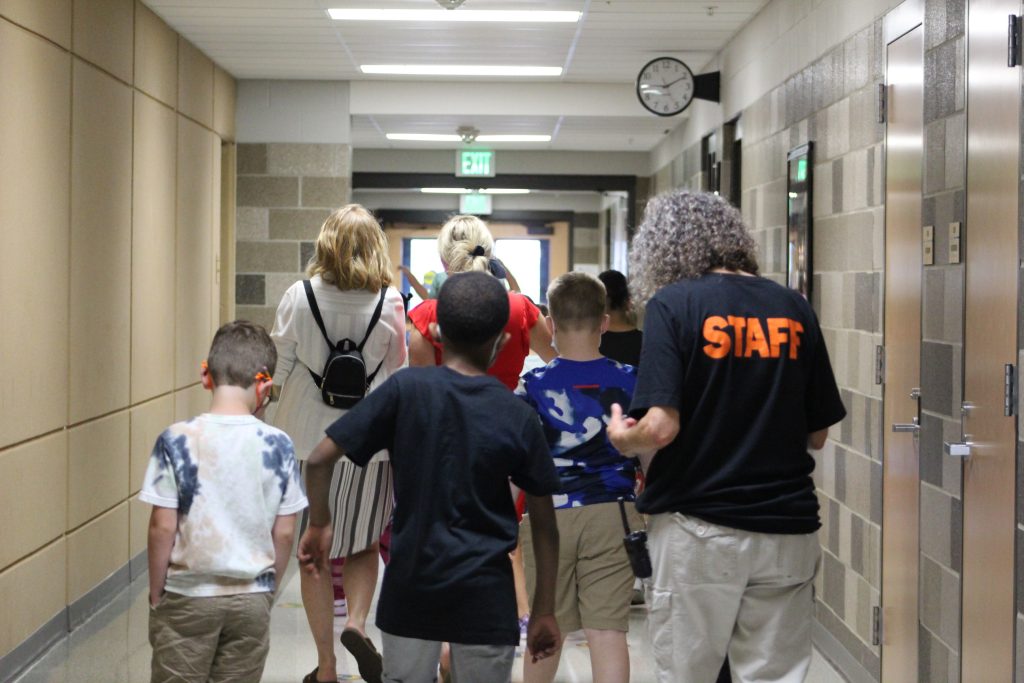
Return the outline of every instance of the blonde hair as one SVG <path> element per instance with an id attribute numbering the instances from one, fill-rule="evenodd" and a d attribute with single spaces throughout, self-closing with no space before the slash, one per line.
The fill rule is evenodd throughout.
<path id="1" fill-rule="evenodd" d="M 442 228 L 438 240 L 438 253 L 448 273 L 456 273 L 478 271 L 489 273 L 489 262 L 493 253 L 494 240 L 486 224 L 476 216 L 468 215 L 456 215 L 448 220 Z"/>
<path id="2" fill-rule="evenodd" d="M 336 210 L 324 221 L 315 244 L 315 250 L 307 268 L 308 277 L 320 275 L 324 282 L 334 285 L 342 290 L 364 290 L 376 292 L 392 284 L 391 263 L 388 253 L 387 237 L 373 214 L 359 204 L 348 204 Z"/>

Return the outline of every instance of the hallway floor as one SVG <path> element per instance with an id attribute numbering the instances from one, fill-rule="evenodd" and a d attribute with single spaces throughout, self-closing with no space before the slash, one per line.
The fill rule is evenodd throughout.
<path id="1" fill-rule="evenodd" d="M 15 679 L 16 683 L 141 683 L 149 680 L 150 650 L 147 637 L 146 577 L 141 577 L 66 639 L 57 644 L 19 678 Z M 297 683 L 316 665 L 315 649 L 308 632 L 293 564 L 286 581 L 286 590 L 272 612 L 271 648 L 262 683 Z M 633 683 L 654 683 L 650 649 L 647 640 L 644 607 L 634 607 L 631 632 L 629 636 Z M 590 667 L 586 644 L 570 637 L 555 683 L 582 683 L 590 680 Z M 815 651 L 808 683 L 843 683 L 844 679 Z M 339 675 L 339 681 L 359 681 L 354 662 L 336 640 L 340 671 L 353 672 Z M 517 683 L 522 680 L 522 658 L 518 652 L 512 680 Z M 379 645 L 379 632 L 371 625 L 370 634 Z"/>

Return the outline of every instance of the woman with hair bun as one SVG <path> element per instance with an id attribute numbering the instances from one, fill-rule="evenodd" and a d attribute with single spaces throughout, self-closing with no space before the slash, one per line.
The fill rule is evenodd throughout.
<path id="1" fill-rule="evenodd" d="M 510 316 L 506 330 L 510 335 L 510 339 L 498 354 L 488 372 L 511 390 L 516 389 L 526 356 L 533 350 L 547 363 L 557 355 L 551 344 L 551 337 L 545 325 L 537 323 L 541 313 L 526 296 L 516 292 L 509 292 Z M 505 274 L 500 262 L 493 258 L 494 240 L 484 221 L 472 215 L 456 215 L 445 223 L 438 238 L 438 252 L 447 274 L 477 271 L 490 273 L 498 278 Z M 430 334 L 429 325 L 436 322 L 437 299 L 428 299 L 409 312 L 409 317 L 415 329 L 411 334 L 409 343 L 410 365 L 428 366 L 441 364 L 441 343 Z"/>

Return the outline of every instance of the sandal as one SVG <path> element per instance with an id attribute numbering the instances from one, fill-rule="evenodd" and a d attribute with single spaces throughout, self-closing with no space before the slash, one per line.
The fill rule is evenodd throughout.
<path id="1" fill-rule="evenodd" d="M 369 638 L 353 628 L 345 628 L 340 637 L 341 643 L 352 655 L 356 661 L 359 673 L 366 683 L 381 683 L 383 666 L 381 656 Z"/>
<path id="2" fill-rule="evenodd" d="M 302 683 L 331 683 L 329 682 L 322 682 L 318 679 L 318 675 L 319 667 L 316 667 L 312 672 L 307 675 L 302 679 Z"/>

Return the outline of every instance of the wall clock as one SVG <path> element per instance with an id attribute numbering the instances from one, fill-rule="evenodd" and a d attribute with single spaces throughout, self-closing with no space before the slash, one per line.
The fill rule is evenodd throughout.
<path id="1" fill-rule="evenodd" d="M 638 99 L 643 106 L 654 114 L 665 117 L 677 115 L 689 106 L 696 94 L 696 78 L 688 66 L 682 61 L 672 57 L 659 57 L 650 61 L 642 67 L 637 78 L 636 91 Z"/>

